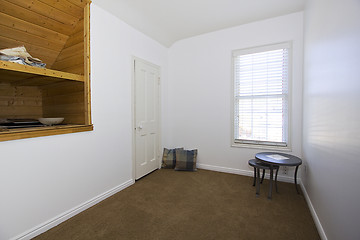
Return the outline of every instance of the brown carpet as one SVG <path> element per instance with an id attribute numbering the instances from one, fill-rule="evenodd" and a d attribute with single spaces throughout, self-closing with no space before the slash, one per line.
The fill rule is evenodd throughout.
<path id="1" fill-rule="evenodd" d="M 253 240 L 260 239 L 293 240 L 300 239 L 313 240 L 320 239 L 304 197 L 297 194 L 293 184 L 278 182 L 279 194 L 274 191 L 272 200 L 267 200 L 268 182 L 265 180 L 261 187 L 260 197 L 255 197 L 255 189 L 252 185 L 253 178 L 244 176 L 201 170 L 194 172 L 180 172 L 166 169 L 162 169 L 154 172 L 138 181 L 133 185 L 35 238 L 37 240 L 47 239 L 56 240 L 60 239 L 73 240 L 112 239 L 117 240 L 156 240 L 209 240 L 213 239 L 220 240 Z"/>

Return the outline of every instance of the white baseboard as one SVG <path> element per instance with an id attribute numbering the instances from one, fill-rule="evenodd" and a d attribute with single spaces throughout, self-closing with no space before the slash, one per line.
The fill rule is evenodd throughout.
<path id="1" fill-rule="evenodd" d="M 309 209 L 310 211 L 316 226 L 321 239 L 323 240 L 327 240 L 327 237 L 319 219 L 315 210 L 313 206 L 309 196 L 304 185 L 303 185 L 302 181 L 300 181 L 300 185 L 304 196 L 309 207 Z"/>
<path id="2" fill-rule="evenodd" d="M 9 240 L 27 240 L 33 238 L 50 229 L 56 226 L 72 217 L 89 208 L 111 196 L 128 187 L 132 185 L 135 181 L 131 179 L 122 184 L 87 201 L 61 214 L 35 227 Z"/>
<path id="3" fill-rule="evenodd" d="M 229 168 L 217 166 L 212 165 L 202 164 L 197 163 L 197 168 L 201 169 L 214 171 L 228 173 L 242 175 L 248 176 L 252 176 L 253 174 L 253 172 L 252 171 L 240 170 L 242 169 Z"/>
<path id="4" fill-rule="evenodd" d="M 197 167 L 200 169 L 215 171 L 220 172 L 235 174 L 247 176 L 253 176 L 253 170 L 246 170 L 231 168 L 222 167 L 218 166 L 203 164 L 199 164 L 198 162 Z M 290 176 L 288 176 L 278 175 L 278 181 L 285 182 L 293 183 L 294 182 L 294 178 Z M 269 175 L 267 172 L 265 175 L 266 180 L 267 179 L 269 179 Z M 298 177 L 297 179 L 298 183 L 300 179 Z"/>

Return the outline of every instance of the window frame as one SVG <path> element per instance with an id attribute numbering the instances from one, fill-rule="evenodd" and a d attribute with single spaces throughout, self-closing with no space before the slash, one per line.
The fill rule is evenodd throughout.
<path id="1" fill-rule="evenodd" d="M 254 148 L 261 149 L 265 149 L 287 151 L 291 151 L 291 133 L 292 99 L 292 66 L 293 62 L 292 47 L 292 41 L 285 42 L 253 47 L 233 50 L 231 56 L 231 65 L 232 63 L 231 72 L 231 135 L 231 146 L 234 147 Z M 256 53 L 269 51 L 278 49 L 287 48 L 288 50 L 288 99 L 287 128 L 287 142 L 286 146 L 279 144 L 269 143 L 265 141 L 247 140 L 240 140 L 235 139 L 235 81 L 235 58 L 240 55 Z"/>

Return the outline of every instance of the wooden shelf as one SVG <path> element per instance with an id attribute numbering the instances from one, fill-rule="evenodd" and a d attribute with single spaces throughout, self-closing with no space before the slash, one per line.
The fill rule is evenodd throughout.
<path id="1" fill-rule="evenodd" d="M 31 55 L 42 60 L 48 68 L 41 68 L 0 60 L 0 118 L 9 119 L 36 119 L 42 117 L 65 117 L 64 126 L 40 127 L 17 129 L 0 129 L 0 141 L 12 140 L 94 130 L 91 121 L 90 58 L 90 0 L 36 0 L 32 1 L 10 0 L 1 1 L 0 14 L 1 18 L 0 29 L 0 49 L 24 46 Z"/>
<path id="2" fill-rule="evenodd" d="M 88 131 L 92 131 L 93 129 L 93 125 L 61 125 L 57 126 L 52 126 L 36 127 L 32 128 L 12 129 L 8 129 L 0 130 L 0 141 L 4 141 L 21 139 L 28 138 L 46 136 L 62 134 L 81 132 Z"/>
<path id="3" fill-rule="evenodd" d="M 53 70 L 49 69 L 30 66 L 4 61 L 0 61 L 0 82 L 7 82 L 13 85 L 32 86 L 39 86 L 59 82 L 69 81 L 84 82 L 84 76 L 82 75 Z"/>

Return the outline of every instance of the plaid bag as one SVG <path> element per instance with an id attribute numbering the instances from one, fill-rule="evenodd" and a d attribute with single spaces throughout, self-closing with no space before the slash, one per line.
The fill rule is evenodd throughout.
<path id="1" fill-rule="evenodd" d="M 170 149 L 164 148 L 162 162 L 162 168 L 172 169 L 175 168 L 176 162 L 176 153 L 175 155 L 176 149 Z M 184 149 L 182 148 L 177 148 L 180 149 Z"/>
<path id="2" fill-rule="evenodd" d="M 197 149 L 193 150 L 176 149 L 176 161 L 175 170 L 192 171 L 196 171 L 196 165 L 197 153 Z"/>

